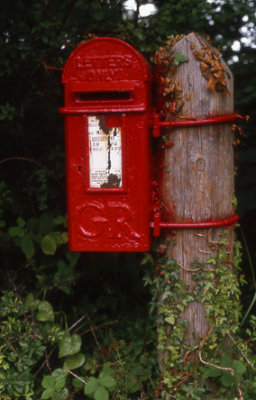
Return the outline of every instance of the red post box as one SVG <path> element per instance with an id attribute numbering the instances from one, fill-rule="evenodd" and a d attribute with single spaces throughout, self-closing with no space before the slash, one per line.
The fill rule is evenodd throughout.
<path id="1" fill-rule="evenodd" d="M 65 92 L 65 106 L 58 111 L 65 114 L 66 160 L 69 248 L 74 251 L 147 251 L 150 247 L 150 221 L 152 208 L 151 195 L 151 181 L 150 118 L 152 114 L 151 86 L 152 76 L 149 64 L 136 50 L 126 43 L 115 38 L 97 38 L 84 43 L 77 47 L 69 58 L 65 66 L 62 78 Z"/>

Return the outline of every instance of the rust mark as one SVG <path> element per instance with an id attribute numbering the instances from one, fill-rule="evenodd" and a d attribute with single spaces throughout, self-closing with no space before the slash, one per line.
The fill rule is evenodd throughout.
<path id="1" fill-rule="evenodd" d="M 105 116 L 100 116 L 97 118 L 99 123 L 99 127 L 102 133 L 108 137 L 107 140 L 108 161 L 108 165 L 107 168 L 110 172 L 111 166 L 111 146 L 110 133 L 113 128 L 108 128 L 106 127 L 106 123 Z M 115 136 L 116 134 L 116 129 L 115 131 Z M 101 187 L 103 187 L 102 185 Z"/>
<path id="2" fill-rule="evenodd" d="M 102 188 L 115 187 L 120 187 L 121 178 L 118 177 L 118 175 L 112 174 L 111 173 L 108 177 L 108 178 L 107 182 L 103 183 L 100 187 Z"/>
<path id="3" fill-rule="evenodd" d="M 110 132 L 113 128 L 111 127 L 112 128 L 107 128 L 106 125 L 105 116 L 102 116 L 102 115 L 97 118 L 99 122 L 99 127 L 103 132 L 105 135 L 109 136 Z"/>
<path id="4" fill-rule="evenodd" d="M 108 153 L 108 170 L 112 169 L 111 168 L 111 147 L 112 147 L 110 139 L 110 134 L 108 137 L 107 147 Z"/>

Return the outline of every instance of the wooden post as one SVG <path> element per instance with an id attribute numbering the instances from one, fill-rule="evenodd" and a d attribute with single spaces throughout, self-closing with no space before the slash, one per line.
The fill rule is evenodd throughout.
<path id="1" fill-rule="evenodd" d="M 173 210 L 175 222 L 218 220 L 231 217 L 233 212 L 234 182 L 233 139 L 231 124 L 222 124 L 217 124 L 192 127 L 177 127 L 169 129 L 169 139 L 173 146 L 164 150 L 162 200 Z M 183 62 L 175 68 L 170 64 L 164 71 L 164 77 L 173 87 L 173 94 L 176 89 L 176 109 L 171 115 L 177 120 L 191 119 L 196 118 L 200 119 L 211 116 L 231 114 L 233 110 L 233 78 L 228 66 L 221 61 L 220 71 L 214 63 L 215 50 L 201 37 L 194 32 L 174 43 L 173 53 L 187 61 Z M 203 264 L 210 256 L 214 255 L 215 250 L 212 244 L 218 242 L 226 227 L 207 229 L 182 229 L 176 230 L 174 237 L 168 244 L 167 252 L 168 256 L 174 259 L 180 267 L 180 276 L 183 280 L 192 290 L 196 284 L 193 279 L 192 265 L 195 260 Z M 204 306 L 195 301 L 189 304 L 179 317 L 188 321 L 186 339 L 191 345 L 196 345 L 209 332 L 209 324 L 206 318 Z M 230 247 L 230 257 L 232 261 L 233 229 L 228 230 L 228 240 Z M 166 351 L 159 351 L 159 358 L 160 368 L 164 369 L 162 361 L 166 355 Z M 226 86 L 222 78 L 225 74 Z M 170 110 L 170 102 L 165 107 Z M 208 49 L 208 54 L 201 50 Z"/>

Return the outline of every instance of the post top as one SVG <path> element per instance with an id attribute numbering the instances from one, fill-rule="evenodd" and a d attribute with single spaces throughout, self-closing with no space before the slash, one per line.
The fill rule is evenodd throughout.
<path id="1" fill-rule="evenodd" d="M 130 81 L 150 81 L 152 78 L 151 70 L 148 62 L 140 53 L 127 43 L 119 39 L 108 37 L 101 37 L 93 39 L 87 41 L 78 46 L 72 53 L 68 59 L 64 68 L 62 79 L 62 83 L 66 83 L 72 81 Z"/>

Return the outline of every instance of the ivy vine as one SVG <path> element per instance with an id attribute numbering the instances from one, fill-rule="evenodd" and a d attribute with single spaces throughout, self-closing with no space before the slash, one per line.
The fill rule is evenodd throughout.
<path id="1" fill-rule="evenodd" d="M 255 380 L 256 364 L 249 345 L 254 339 L 251 330 L 249 342 L 240 337 L 239 324 L 241 313 L 240 297 L 241 293 L 240 285 L 245 283 L 245 279 L 240 270 L 241 258 L 241 244 L 236 240 L 234 244 L 234 255 L 232 260 L 227 236 L 229 232 L 225 231 L 219 241 L 214 243 L 214 253 L 203 263 L 196 260 L 189 268 L 195 284 L 193 287 L 186 285 L 180 277 L 181 266 L 173 259 L 167 256 L 165 245 L 161 244 L 151 256 L 147 256 L 144 261 L 150 261 L 154 268 L 153 278 L 149 270 L 144 279 L 146 284 L 150 286 L 152 295 L 151 312 L 155 312 L 157 316 L 158 332 L 158 350 L 166 356 L 159 361 L 162 366 L 162 376 L 155 392 L 156 398 L 185 400 L 186 399 L 203 399 L 242 400 L 253 399 L 256 387 Z M 187 321 L 181 318 L 181 314 L 191 302 L 197 302 L 203 305 L 209 326 L 207 334 L 201 337 L 200 343 L 190 343 L 187 339 Z"/>

